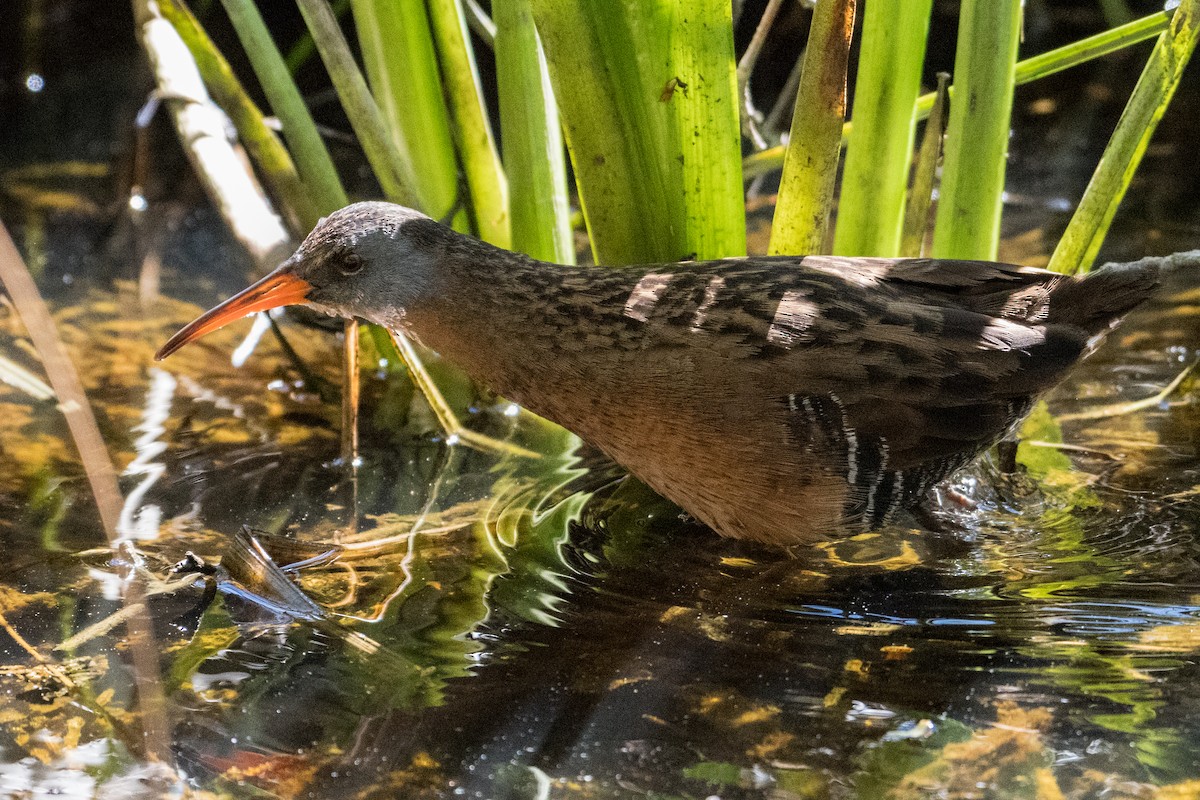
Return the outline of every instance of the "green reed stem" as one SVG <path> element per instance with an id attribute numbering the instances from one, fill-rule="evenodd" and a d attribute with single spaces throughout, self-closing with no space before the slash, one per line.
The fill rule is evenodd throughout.
<path id="1" fill-rule="evenodd" d="M 221 0 L 275 115 L 281 122 L 283 135 L 295 160 L 296 167 L 318 213 L 328 213 L 347 204 L 348 200 L 330 156 L 311 116 L 253 0 Z"/>
<path id="2" fill-rule="evenodd" d="M 831 210 L 846 106 L 847 65 L 855 15 L 855 0 L 828 0 L 817 5 L 814 11 L 783 169 L 769 246 L 770 254 L 823 254 Z"/>
<path id="3" fill-rule="evenodd" d="M 737 66 L 732 35 L 732 4 L 718 0 L 687 0 L 674 6 L 670 55 L 671 71 L 676 80 L 687 84 L 677 85 L 666 101 L 659 93 L 658 102 L 672 112 L 671 159 L 677 162 L 686 229 L 686 248 L 681 255 L 703 259 L 744 255 L 746 250 L 745 202 L 741 164 Z"/>
<path id="4" fill-rule="evenodd" d="M 994 259 L 998 249 L 1003 190 L 1015 74 L 1016 55 L 1021 31 L 1021 0 L 964 0 L 961 8 L 958 45 L 954 64 L 958 90 L 952 98 L 932 255 L 943 258 Z"/>
<path id="5" fill-rule="evenodd" d="M 575 263 L 575 251 L 571 226 L 565 154 L 557 106 L 550 83 L 543 51 L 535 28 L 529 0 L 492 0 L 492 10 L 496 26 L 495 49 L 504 162 L 509 179 L 512 220 L 512 248 L 536 258 L 557 263 Z"/>
<path id="6" fill-rule="evenodd" d="M 1124 25 L 1018 62 L 1014 82 L 1020 86 L 1091 60 L 1108 55 L 1156 36 L 1166 29 L 1171 19 L 1170 13 L 1157 12 Z M 747 156 L 744 163 L 745 178 L 750 179 L 782 167 L 785 147 L 778 146 Z M 917 120 L 927 119 L 936 97 L 934 92 L 921 95 L 917 100 Z M 849 120 L 843 127 L 843 140 L 847 139 L 854 125 Z"/>
<path id="7" fill-rule="evenodd" d="M 412 186 L 421 210 L 436 218 L 446 216 L 458 200 L 459 166 L 451 131 L 451 123 L 443 96 L 441 76 L 431 36 L 428 14 L 423 0 L 351 0 L 355 25 L 372 94 L 377 102 L 392 142 L 413 164 Z M 468 230 L 467 214 L 460 212 L 452 220 L 454 227 L 462 232 Z"/>
<path id="8" fill-rule="evenodd" d="M 430 24 L 442 76 L 443 85 L 453 122 L 452 133 L 457 143 L 476 225 L 481 238 L 497 246 L 508 248 L 511 244 L 511 227 L 509 215 L 508 185 L 488 118 L 473 52 L 470 46 L 467 26 L 459 0 L 427 0 Z"/>
<path id="9" fill-rule="evenodd" d="M 910 160 L 915 137 L 915 102 L 919 93 L 932 0 L 874 0 L 865 6 L 859 65 L 855 82 L 855 98 L 852 113 L 854 126 L 848 140 L 833 252 L 840 255 L 893 256 L 899 252 Z"/>
<path id="10" fill-rule="evenodd" d="M 315 43 L 310 32 L 305 30 L 300 36 L 287 50 L 284 60 L 290 74 L 295 75 L 316 53 Z M 352 0 L 333 0 L 332 6 L 334 14 L 340 21 L 350 9 Z"/>
<path id="11" fill-rule="evenodd" d="M 296 0 L 356 135 L 386 197 L 393 202 L 411 206 L 420 205 L 420 200 L 413 189 L 416 183 L 412 162 L 390 137 L 382 115 L 370 93 L 335 16 L 326 0 Z"/>
<path id="12" fill-rule="evenodd" d="M 745 253 L 745 227 L 738 129 L 736 83 L 729 4 L 720 0 L 650 0 L 633 4 L 619 0 L 532 0 L 531 6 L 545 52 L 596 261 L 611 264 L 673 261 L 690 255 L 706 258 Z"/>

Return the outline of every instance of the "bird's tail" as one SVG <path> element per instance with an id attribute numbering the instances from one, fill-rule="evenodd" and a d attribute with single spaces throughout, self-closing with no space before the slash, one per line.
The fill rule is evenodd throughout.
<path id="1" fill-rule="evenodd" d="M 1137 262 L 1118 264 L 1108 264 L 1085 275 L 1064 280 L 1052 289 L 1046 322 L 1077 326 L 1093 336 L 1104 333 L 1119 322 L 1123 316 L 1147 299 L 1159 285 L 1160 266 L 1164 259 L 1147 258 Z"/>

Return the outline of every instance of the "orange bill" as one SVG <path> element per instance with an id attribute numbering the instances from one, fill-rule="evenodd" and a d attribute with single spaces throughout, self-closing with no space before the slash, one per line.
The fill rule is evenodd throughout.
<path id="1" fill-rule="evenodd" d="M 198 317 L 171 337 L 154 356 L 156 361 L 164 359 L 185 345 L 232 322 L 254 313 L 288 305 L 304 302 L 312 285 L 289 270 L 282 268 L 276 270 L 259 281 Z"/>

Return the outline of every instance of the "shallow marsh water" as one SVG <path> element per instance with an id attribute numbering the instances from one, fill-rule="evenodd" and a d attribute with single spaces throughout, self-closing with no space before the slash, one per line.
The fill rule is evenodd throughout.
<path id="1" fill-rule="evenodd" d="M 945 533 L 898 528 L 789 556 L 717 539 L 564 435 L 491 400 L 473 405 L 473 425 L 537 445 L 550 455 L 537 461 L 501 459 L 406 431 L 431 429 L 418 405 L 397 425 L 403 382 L 368 375 L 356 503 L 337 456 L 337 407 L 303 385 L 271 341 L 240 370 L 227 363 L 238 333 L 226 332 L 163 365 L 151 365 L 151 350 L 195 308 L 167 301 L 140 312 L 131 287 L 87 292 L 57 316 L 120 466 L 126 469 L 127 529 L 139 537 L 135 551 L 107 549 L 54 404 L 0 389 L 3 451 L 3 619 L 46 659 L 67 665 L 70 683 L 4 638 L 1 792 L 112 793 L 136 785 L 147 796 L 201 790 L 220 796 L 398 797 L 984 797 L 1147 797 L 1164 785 L 1181 797 L 1200 790 L 1200 569 L 1197 414 L 1191 382 L 1160 404 L 1092 421 L 1069 418 L 1154 394 L 1197 357 L 1196 276 L 1174 275 L 1159 298 L 1128 321 L 1049 401 L 1070 449 L 1024 444 L 1029 473 L 1005 477 L 985 460 L 956 481 L 976 508 L 944 504 Z M 169 574 L 189 550 L 210 561 L 230 558 L 233 536 L 242 526 L 295 538 L 335 560 L 299 571 L 298 582 L 335 622 L 311 623 L 251 580 Z M 166 725 L 158 750 L 174 758 L 175 773 L 143 762 L 142 713 L 120 595 L 131 582 L 147 593 Z M 326 381 L 336 381 L 333 339 L 290 325 L 290 339 Z M 23 356 L 21 328 L 9 313 L 4 319 L 5 351 Z M 1037 428 L 1032 441 L 1054 437 L 1053 428 Z"/>
<path id="2" fill-rule="evenodd" d="M 1077 417 L 1154 394 L 1200 356 L 1200 276 L 1178 274 L 1048 401 L 1066 447 L 1046 419 L 1028 431 L 1021 475 L 1005 476 L 986 460 L 955 481 L 975 507 L 943 504 L 943 533 L 897 528 L 790 555 L 729 543 L 692 524 L 587 448 L 496 401 L 454 393 L 477 429 L 534 445 L 549 455 L 537 461 L 499 458 L 443 442 L 404 380 L 368 373 L 356 484 L 338 461 L 335 341 L 290 323 L 285 332 L 320 380 L 305 383 L 269 336 L 241 370 L 228 365 L 242 329 L 213 336 L 159 366 L 149 356 L 197 307 L 169 300 L 141 308 L 133 287 L 91 277 L 131 271 L 102 248 L 102 226 L 85 214 L 38 227 L 39 206 L 19 226 L 23 246 L 46 268 L 41 278 L 123 478 L 134 548 L 108 549 L 57 408 L 1 383 L 0 390 L 0 796 L 423 798 L 1135 798 L 1200 796 L 1200 420 L 1192 378 L 1163 402 L 1095 420 Z M 1076 196 L 1114 103 L 1067 87 L 1050 96 L 1063 110 L 1015 136 L 1006 257 L 1036 262 L 1045 253 L 1060 195 Z M 1195 177 L 1190 124 L 1168 118 L 1110 242 L 1114 258 L 1196 247 Z M 189 210 L 181 218 L 191 249 L 165 257 L 164 292 L 206 304 L 242 281 L 211 214 Z M 248 525 L 280 563 L 312 554 L 326 559 L 292 576 L 326 612 L 314 622 L 311 608 L 237 572 L 235 534 Z M 145 593 L 156 658 L 138 664 L 124 594 Z M 0 308 L 0 352 L 37 372 L 19 321 Z M 188 551 L 225 568 L 210 576 L 170 572 Z M 199 286 L 188 272 L 202 266 L 217 286 Z M 1079 145 L 1081 118 L 1093 127 L 1091 145 Z M 29 174 L 6 171 L 7 194 Z M 272 533 L 304 544 L 287 549 Z"/>

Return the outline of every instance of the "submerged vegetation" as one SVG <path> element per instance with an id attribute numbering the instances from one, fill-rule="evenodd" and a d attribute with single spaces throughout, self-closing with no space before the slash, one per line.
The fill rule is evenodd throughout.
<path id="1" fill-rule="evenodd" d="M 12 562 L 0 574 L 2 791 L 116 796 L 135 783 L 147 796 L 576 797 L 1190 797 L 1200 795 L 1200 700 L 1193 687 L 1200 626 L 1194 410 L 1195 293 L 1154 306 L 1150 323 L 1122 333 L 1123 362 L 1088 365 L 1069 394 L 1032 413 L 1010 475 L 986 459 L 956 482 L 977 506 L 944 510 L 962 537 L 893 530 L 833 543 L 791 560 L 710 538 L 559 429 L 481 391 L 436 355 L 372 326 L 345 325 L 340 338 L 262 318 L 229 365 L 232 333 L 166 371 L 149 365 L 154 347 L 194 309 L 156 296 L 158 259 L 144 258 L 138 288 L 92 289 L 52 317 L 4 235 L 0 272 L 7 296 L 0 359 L 0 532 Z M 1139 77 L 1060 238 L 1051 226 L 1024 256 L 1067 274 L 1092 268 L 1200 38 L 1200 0 L 1183 0 L 1139 17 L 1121 0 L 1103 3 L 1108 29 L 1033 56 L 1022 52 L 1022 3 L 961 0 L 951 74 L 934 80 L 928 67 L 939 3 L 923 0 L 728 1 L 724 0 L 296 0 L 305 30 L 291 43 L 270 26 L 278 10 L 253 0 L 132 0 L 134 28 L 152 69 L 156 91 L 212 204 L 259 271 L 275 265 L 324 214 L 370 195 L 409 205 L 487 241 L 553 262 L 646 263 L 745 255 L 757 251 L 997 259 L 1006 217 L 1006 178 L 1017 87 L 1137 45 Z M 147 135 L 143 126 L 125 213 L 144 226 Z M 335 137 L 312 105 L 314 71 L 352 131 Z M 14 198 L 29 172 L 0 175 L 0 192 Z M 784 71 L 764 69 L 770 44 L 788 54 Z"/>

